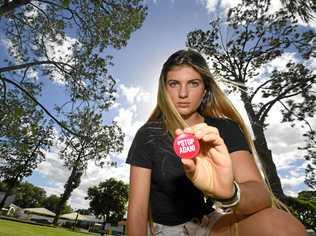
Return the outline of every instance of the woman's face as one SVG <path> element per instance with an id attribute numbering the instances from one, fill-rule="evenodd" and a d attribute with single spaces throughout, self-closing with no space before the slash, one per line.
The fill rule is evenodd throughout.
<path id="1" fill-rule="evenodd" d="M 172 68 L 171 70 L 167 72 L 166 81 L 166 90 L 170 97 L 177 110 L 181 116 L 189 116 L 195 113 L 199 107 L 201 103 L 202 99 L 204 95 L 204 90 L 205 88 L 203 80 L 200 74 L 195 70 L 191 67 L 186 65 L 177 66 Z"/>

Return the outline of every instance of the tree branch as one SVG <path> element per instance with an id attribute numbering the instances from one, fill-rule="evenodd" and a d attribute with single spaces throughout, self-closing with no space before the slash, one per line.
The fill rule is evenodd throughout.
<path id="1" fill-rule="evenodd" d="M 49 17 L 46 13 L 46 12 L 39 7 L 34 4 L 30 2 L 30 6 L 31 5 L 35 8 L 39 10 L 37 11 L 40 11 L 46 18 L 49 23 L 50 21 Z"/>
<path id="2" fill-rule="evenodd" d="M 282 99 L 292 97 L 302 93 L 303 88 L 299 91 L 298 92 L 287 95 L 286 94 L 293 89 L 301 85 L 299 84 L 296 85 L 291 87 L 287 89 L 282 93 L 279 95 L 274 99 L 270 101 L 261 107 L 261 108 L 257 114 L 261 122 L 265 122 L 264 121 L 268 113 L 271 109 L 274 104 Z M 311 84 L 308 84 L 304 87 L 307 87 Z"/>
<path id="3" fill-rule="evenodd" d="M 67 66 L 71 68 L 72 69 L 76 69 L 70 65 L 70 64 L 62 62 L 58 62 L 49 60 L 46 61 L 36 61 L 28 63 L 17 65 L 6 67 L 4 67 L 0 68 L 0 73 L 6 72 L 10 71 L 23 69 L 23 68 L 32 66 L 37 65 L 52 64 L 56 66 L 61 65 Z"/>
<path id="4" fill-rule="evenodd" d="M 253 49 L 250 55 L 251 55 L 249 59 L 245 61 L 247 61 L 245 68 L 244 66 L 244 74 L 246 74 L 248 67 L 249 66 L 251 61 L 253 60 L 254 56 L 255 55 L 253 55 L 259 44 L 261 40 L 264 35 L 264 32 L 262 32 L 260 36 L 259 36 L 257 41 L 254 47 L 253 48 Z M 250 48 L 249 52 L 251 50 Z"/>
<path id="5" fill-rule="evenodd" d="M 304 119 L 293 112 L 280 100 L 278 102 L 289 112 L 293 115 L 299 119 L 302 119 L 308 126 L 310 130 L 310 131 L 314 131 L 313 130 L 311 126 L 307 120 L 305 119 Z"/>
<path id="6" fill-rule="evenodd" d="M 252 100 L 255 96 L 258 91 L 264 86 L 270 82 L 274 80 L 275 79 L 271 79 L 269 80 L 268 80 L 256 88 L 256 90 L 251 94 L 250 99 L 250 103 Z"/>
<path id="7" fill-rule="evenodd" d="M 233 70 L 233 74 L 232 75 L 236 78 L 234 79 L 238 80 L 238 74 L 237 76 L 236 71 L 235 64 L 231 61 L 231 57 L 227 49 L 224 44 L 222 35 L 221 30 L 219 30 L 220 40 L 224 51 L 226 55 L 230 65 L 231 66 Z"/>
<path id="8" fill-rule="evenodd" d="M 5 105 L 6 107 L 7 105 L 6 101 L 6 97 L 7 89 L 6 84 L 4 80 L 2 80 L 4 93 L 3 94 L 3 102 Z"/>
<path id="9" fill-rule="evenodd" d="M 19 89 L 24 93 L 39 106 L 44 110 L 46 114 L 50 117 L 61 127 L 73 135 L 77 136 L 78 137 L 84 137 L 74 132 L 64 125 L 48 111 L 41 103 L 37 101 L 37 99 L 33 97 L 30 93 L 17 83 L 6 78 L 2 77 L 0 77 L 0 79 L 9 83 L 12 84 Z"/>
<path id="10" fill-rule="evenodd" d="M 29 70 L 30 66 L 26 67 L 26 69 L 24 71 L 24 73 L 21 81 L 19 82 L 22 83 L 23 82 L 26 76 L 27 71 Z"/>

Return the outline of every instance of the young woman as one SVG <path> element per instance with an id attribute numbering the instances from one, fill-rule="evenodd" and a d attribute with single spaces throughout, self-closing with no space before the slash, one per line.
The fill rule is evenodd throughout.
<path id="1" fill-rule="evenodd" d="M 282 210 L 272 207 L 272 194 L 267 187 L 253 155 L 255 152 L 252 141 L 240 116 L 216 83 L 210 72 L 205 59 L 199 54 L 191 50 L 180 50 L 170 56 L 163 66 L 160 76 L 157 105 L 149 119 L 138 131 L 134 139 L 128 155 L 127 161 L 130 165 L 130 186 L 127 227 L 129 236 L 162 235 L 174 236 L 183 235 L 232 235 L 238 233 L 243 236 L 251 235 L 262 236 L 294 236 L 306 235 L 303 225 L 291 215 Z M 173 138 L 183 133 L 192 133 L 199 141 L 201 149 L 197 157 L 190 159 L 181 159 L 177 157 L 172 148 Z"/>

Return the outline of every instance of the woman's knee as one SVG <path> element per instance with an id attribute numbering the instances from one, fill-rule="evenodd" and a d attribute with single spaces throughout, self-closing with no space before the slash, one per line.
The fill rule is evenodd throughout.
<path id="1" fill-rule="evenodd" d="M 267 208 L 247 217 L 242 219 L 238 219 L 233 215 L 224 217 L 216 223 L 212 229 L 210 235 L 212 236 L 223 235 L 231 235 L 234 223 L 238 221 L 238 231 L 240 236 L 256 235 L 259 236 L 303 236 L 307 235 L 304 227 L 302 223 L 293 216 L 282 210 L 271 208 Z"/>
<path id="2" fill-rule="evenodd" d="M 239 222 L 239 229 L 240 235 L 254 235 L 252 233 L 256 232 L 255 236 L 256 235 L 283 236 L 303 236 L 307 235 L 304 227 L 302 223 L 293 216 L 286 212 L 282 210 L 273 208 L 267 208 L 256 213 L 244 219 Z M 248 232 L 252 232 L 251 234 L 247 233 Z"/>

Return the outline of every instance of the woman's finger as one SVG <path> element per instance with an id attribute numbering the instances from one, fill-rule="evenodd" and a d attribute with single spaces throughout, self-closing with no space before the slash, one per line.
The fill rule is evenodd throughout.
<path id="1" fill-rule="evenodd" d="M 176 137 L 177 136 L 182 134 L 184 132 L 180 129 L 176 129 L 175 132 Z"/>
<path id="2" fill-rule="evenodd" d="M 213 133 L 208 133 L 201 137 L 201 140 L 205 142 L 210 142 L 215 146 L 220 146 L 225 144 L 223 139 L 217 134 Z"/>
<path id="3" fill-rule="evenodd" d="M 183 165 L 185 171 L 188 176 L 191 177 L 193 176 L 196 168 L 195 161 L 194 159 L 188 159 L 182 158 L 181 161 Z"/>
<path id="4" fill-rule="evenodd" d="M 191 127 L 187 127 L 183 130 L 185 133 L 189 133 L 194 134 L 194 129 Z"/>
<path id="5" fill-rule="evenodd" d="M 219 132 L 217 128 L 209 126 L 205 126 L 203 127 L 198 127 L 194 129 L 194 133 L 197 138 L 199 138 L 199 139 L 208 134 L 212 134 L 219 135 Z"/>

